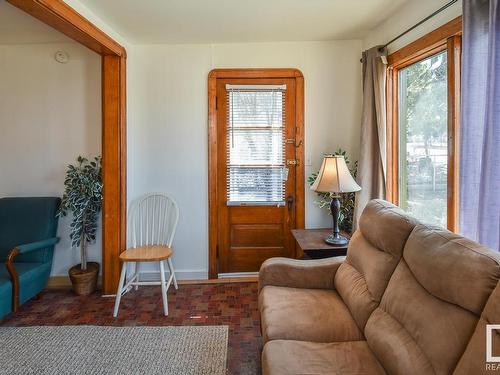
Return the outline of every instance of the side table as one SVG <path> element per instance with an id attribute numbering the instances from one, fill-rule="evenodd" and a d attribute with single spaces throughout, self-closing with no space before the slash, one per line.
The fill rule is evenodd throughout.
<path id="1" fill-rule="evenodd" d="M 324 238 L 333 231 L 331 228 L 325 229 L 294 229 L 291 231 L 299 247 L 303 251 L 304 255 L 301 259 L 320 259 L 338 256 L 345 256 L 347 251 L 347 246 L 337 247 L 325 243 Z M 349 239 L 351 237 L 348 233 L 341 231 L 341 234 Z"/>

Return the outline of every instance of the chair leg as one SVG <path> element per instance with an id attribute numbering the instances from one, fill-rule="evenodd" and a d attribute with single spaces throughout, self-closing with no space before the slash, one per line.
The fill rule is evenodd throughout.
<path id="1" fill-rule="evenodd" d="M 165 316 L 168 316 L 168 307 L 167 292 L 165 276 L 165 272 L 163 260 L 159 262 L 160 266 L 160 271 L 161 285 L 162 297 L 164 313 Z"/>
<path id="2" fill-rule="evenodd" d="M 172 258 L 168 258 L 167 260 L 170 272 L 173 277 L 174 286 L 177 291 L 178 287 L 178 286 L 174 269 L 171 259 Z"/>
<path id="3" fill-rule="evenodd" d="M 113 316 L 114 317 L 116 318 L 118 314 L 118 311 L 122 295 L 124 283 L 125 283 L 126 269 L 126 264 L 124 261 L 122 264 L 122 268 L 116 296 L 114 309 Z"/>
<path id="4" fill-rule="evenodd" d="M 140 266 L 140 262 L 135 262 L 135 272 L 136 280 L 135 280 L 138 284 L 139 280 L 139 276 L 140 276 L 139 270 Z M 135 290 L 137 291 L 139 287 L 139 286 L 137 283 L 135 286 Z"/>

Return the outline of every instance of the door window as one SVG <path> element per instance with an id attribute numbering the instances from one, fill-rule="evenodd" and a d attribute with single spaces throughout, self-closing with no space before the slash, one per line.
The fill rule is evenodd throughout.
<path id="1" fill-rule="evenodd" d="M 227 149 L 227 205 L 285 205 L 285 184 L 287 171 L 285 167 L 284 118 L 284 109 L 286 85 L 226 85 L 228 114 Z"/>

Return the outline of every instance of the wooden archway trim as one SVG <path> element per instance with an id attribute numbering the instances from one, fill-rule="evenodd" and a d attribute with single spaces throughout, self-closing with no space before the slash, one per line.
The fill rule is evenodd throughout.
<path id="1" fill-rule="evenodd" d="M 103 212 L 102 267 L 103 290 L 104 294 L 114 293 L 118 284 L 120 269 L 119 254 L 126 248 L 126 94 L 126 49 L 61 0 L 7 0 L 8 2 L 81 44 L 96 52 L 102 56 L 102 146 L 104 191 Z"/>
<path id="2" fill-rule="evenodd" d="M 107 54 L 121 56 L 126 56 L 125 48 L 123 47 L 64 2 L 60 0 L 6 0 L 10 3 L 28 13 L 34 17 L 101 55 Z"/>

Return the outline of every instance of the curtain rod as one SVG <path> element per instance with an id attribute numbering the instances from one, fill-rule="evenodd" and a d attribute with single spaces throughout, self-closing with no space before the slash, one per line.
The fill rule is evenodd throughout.
<path id="1" fill-rule="evenodd" d="M 443 11 L 458 1 L 459 0 L 451 0 L 443 6 L 411 27 L 406 30 L 391 40 L 389 41 L 379 48 L 380 53 L 381 52 L 388 46 L 394 42 L 410 32 L 422 24 Z"/>

